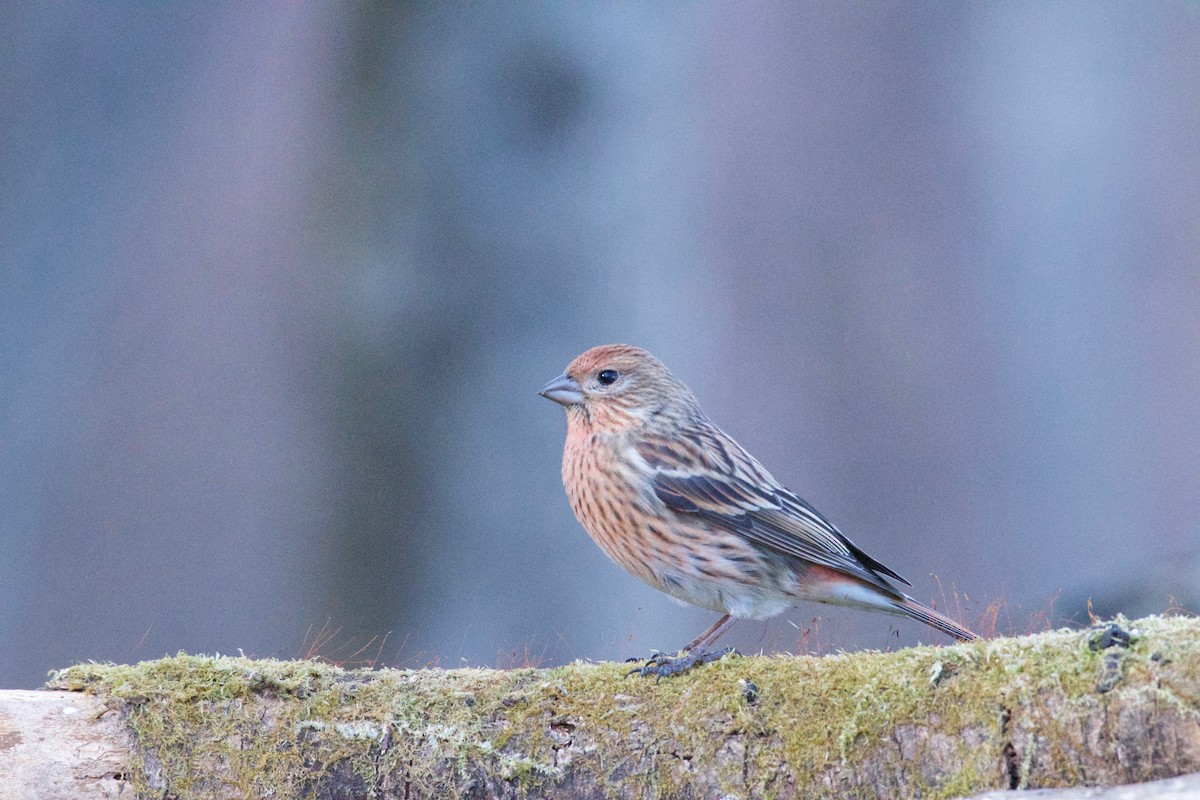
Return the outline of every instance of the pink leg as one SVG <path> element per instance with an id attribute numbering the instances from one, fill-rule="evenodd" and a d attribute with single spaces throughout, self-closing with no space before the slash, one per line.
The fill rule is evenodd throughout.
<path id="1" fill-rule="evenodd" d="M 683 648 L 683 652 L 688 652 L 698 649 L 706 649 L 716 641 L 735 620 L 730 614 L 725 614 L 703 633 Z"/>

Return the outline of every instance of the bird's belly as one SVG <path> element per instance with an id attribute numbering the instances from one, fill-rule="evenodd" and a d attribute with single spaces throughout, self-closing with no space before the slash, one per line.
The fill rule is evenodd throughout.
<path id="1" fill-rule="evenodd" d="M 570 497 L 576 515 L 591 538 L 613 561 L 640 580 L 682 602 L 741 618 L 763 619 L 778 613 L 790 603 L 787 596 L 779 590 L 777 581 L 755 551 L 741 540 L 723 531 L 710 531 L 699 525 L 672 524 L 648 498 L 631 497 L 619 505 L 604 503 L 589 492 Z"/>
<path id="2" fill-rule="evenodd" d="M 791 598 L 771 590 L 769 585 L 753 585 L 736 582 L 717 582 L 707 578 L 668 572 L 662 576 L 663 584 L 655 586 L 679 601 L 718 612 L 727 613 L 738 619 L 766 619 L 780 613 L 791 604 Z"/>
<path id="3" fill-rule="evenodd" d="M 760 552 L 739 536 L 670 510 L 648 488 L 642 492 L 636 479 L 618 458 L 597 458 L 598 447 L 573 447 L 569 440 L 562 476 L 573 512 L 591 538 L 614 562 L 642 581 L 685 603 L 742 618 L 762 619 L 780 612 L 791 602 L 779 584 L 787 580 Z"/>

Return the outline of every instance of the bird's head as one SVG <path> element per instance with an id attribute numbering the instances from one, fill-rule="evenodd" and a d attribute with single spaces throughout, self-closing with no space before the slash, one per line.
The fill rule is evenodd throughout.
<path id="1" fill-rule="evenodd" d="M 632 427 L 646 422 L 653 416 L 692 412 L 696 410 L 696 401 L 688 388 L 674 377 L 660 361 L 647 351 L 626 344 L 614 344 L 591 348 L 574 359 L 563 374 L 549 383 L 540 391 L 541 395 L 566 407 L 569 418 L 575 415 L 618 428 Z"/>

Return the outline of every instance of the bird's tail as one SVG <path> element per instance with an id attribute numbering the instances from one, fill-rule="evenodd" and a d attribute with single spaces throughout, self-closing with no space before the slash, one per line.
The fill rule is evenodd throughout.
<path id="1" fill-rule="evenodd" d="M 902 596 L 902 599 L 894 601 L 896 608 L 902 613 L 941 631 L 961 641 L 968 642 L 977 639 L 977 635 L 940 613 L 906 596 Z"/>

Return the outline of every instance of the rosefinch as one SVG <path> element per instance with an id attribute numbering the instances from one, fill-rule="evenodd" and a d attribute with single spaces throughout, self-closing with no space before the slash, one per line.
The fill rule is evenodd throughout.
<path id="1" fill-rule="evenodd" d="M 892 581 L 909 582 L 858 548 L 812 506 L 780 484 L 761 464 L 707 418 L 691 391 L 647 351 L 627 345 L 606 345 L 585 351 L 539 393 L 566 408 L 568 427 L 562 467 L 563 480 L 572 509 L 585 530 L 609 557 L 636 577 L 679 600 L 724 614 L 713 626 L 690 643 L 678 659 L 655 655 L 640 674 L 670 675 L 727 653 L 707 649 L 736 618 L 764 619 L 776 615 L 798 598 L 912 617 L 965 642 L 976 638 L 972 632 L 901 592 Z"/>

